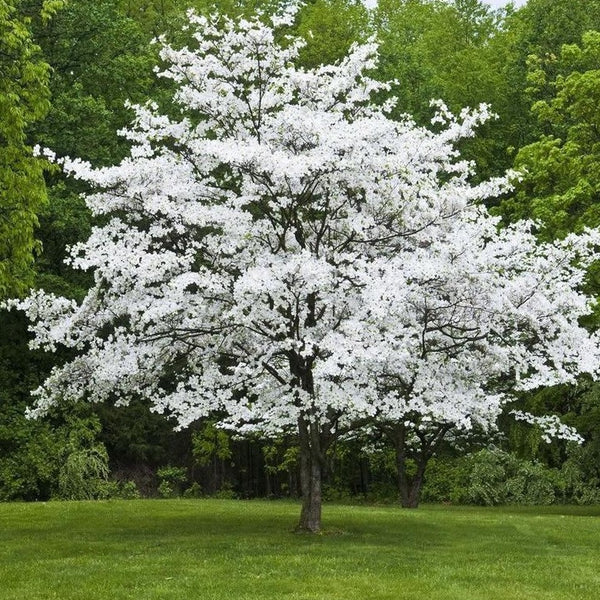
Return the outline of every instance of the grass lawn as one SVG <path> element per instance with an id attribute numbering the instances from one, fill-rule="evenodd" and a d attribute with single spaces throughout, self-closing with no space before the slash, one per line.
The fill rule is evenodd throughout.
<path id="1" fill-rule="evenodd" d="M 366 600 L 373 599 L 474 600 L 600 599 L 600 507 L 505 508 L 497 509 L 425 506 L 413 512 L 392 507 L 325 506 L 324 514 L 325 534 L 316 536 L 292 534 L 300 506 L 284 502 L 205 500 L 143 501 L 59 502 L 32 504 L 0 504 L 0 600 L 25 600 L 216 599 L 295 599 Z"/>

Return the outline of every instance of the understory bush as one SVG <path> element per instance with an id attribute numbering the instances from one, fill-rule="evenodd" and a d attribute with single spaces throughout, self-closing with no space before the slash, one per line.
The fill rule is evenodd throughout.
<path id="1" fill-rule="evenodd" d="M 183 498 L 199 498 L 203 497 L 203 493 L 202 488 L 198 482 L 193 482 L 183 493 Z"/>
<path id="2" fill-rule="evenodd" d="M 121 499 L 125 500 L 142 498 L 139 489 L 134 481 L 123 481 L 111 480 L 105 482 L 100 487 L 100 497 L 103 499 Z"/>
<path id="3" fill-rule="evenodd" d="M 598 475 L 598 467 L 596 455 L 591 447 L 587 446 L 574 446 L 570 451 L 567 459 L 562 466 L 561 471 L 563 477 L 564 487 L 564 496 L 571 502 L 577 504 L 600 504 L 600 479 Z"/>
<path id="4" fill-rule="evenodd" d="M 63 450 L 62 462 L 58 474 L 58 484 L 55 497 L 59 499 L 72 500 L 85 500 L 107 498 L 110 494 L 111 487 L 108 480 L 110 472 L 109 467 L 109 458 L 105 446 L 97 440 L 97 435 L 100 429 L 98 418 L 90 418 L 83 420 L 76 421 L 69 434 L 68 440 Z"/>
<path id="5" fill-rule="evenodd" d="M 471 456 L 471 464 L 465 502 L 481 505 L 516 504 L 545 505 L 554 503 L 557 497 L 556 492 L 562 488 L 559 471 L 547 467 L 539 463 L 522 460 L 511 454 L 497 449 L 480 450 Z"/>
<path id="6" fill-rule="evenodd" d="M 9 430 L 10 422 L 0 425 L 0 501 L 25 501 L 48 500 L 56 483 L 61 456 L 61 435 L 55 435 L 43 424 L 35 423 L 27 424 L 28 428 L 17 432 Z M 27 437 L 30 432 L 32 436 Z"/>
<path id="7" fill-rule="evenodd" d="M 157 474 L 159 481 L 158 491 L 160 496 L 163 498 L 173 498 L 181 496 L 187 479 L 187 471 L 185 468 L 169 465 L 158 469 Z"/>
<path id="8" fill-rule="evenodd" d="M 521 459 L 512 454 L 496 448 L 489 448 L 458 458 L 445 458 L 432 459 L 428 465 L 422 496 L 423 502 L 446 502 L 459 504 L 494 505 L 514 504 L 531 505 L 545 505 L 559 503 L 591 504 L 600 502 L 599 481 L 587 479 L 580 466 L 577 451 L 559 468 L 551 468 L 539 462 Z"/>

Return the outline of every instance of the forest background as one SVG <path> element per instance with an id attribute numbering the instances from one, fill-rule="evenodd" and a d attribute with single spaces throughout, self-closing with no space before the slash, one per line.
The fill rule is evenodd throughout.
<path id="1" fill-rule="evenodd" d="M 398 97 L 396 117 L 409 112 L 419 124 L 427 124 L 434 113 L 429 100 L 441 97 L 453 111 L 487 101 L 499 118 L 482 126 L 477 137 L 462 143 L 461 153 L 476 163 L 481 180 L 514 167 L 524 174 L 513 193 L 489 207 L 507 222 L 530 217 L 538 219 L 540 240 L 554 239 L 600 222 L 600 0 L 530 0 L 524 7 L 495 10 L 479 0 L 381 0 L 373 10 L 351 0 L 307 0 L 298 14 L 294 33 L 308 39 L 299 59 L 306 68 L 333 62 L 344 56 L 352 43 L 376 36 L 381 46 L 377 78 L 397 81 L 391 92 Z M 164 101 L 169 95 L 169 84 L 152 77 L 158 48 L 150 42 L 160 33 L 178 39 L 190 5 L 202 14 L 214 12 L 215 3 L 202 0 L 11 0 L 0 5 L 0 297 L 20 296 L 33 286 L 80 300 L 90 281 L 63 262 L 68 246 L 88 237 L 93 222 L 79 194 L 87 191 L 32 155 L 35 143 L 52 149 L 59 156 L 77 156 L 99 166 L 116 163 L 127 153 L 127 142 L 115 134 L 133 117 L 125 102 Z M 78 405 L 57 407 L 46 419 L 32 421 L 24 416 L 31 392 L 66 355 L 29 350 L 25 316 L 3 311 L 0 315 L 0 500 L 35 500 L 149 496 L 294 497 L 298 494 L 297 455 L 295 439 L 237 439 L 205 420 L 177 433 L 167 418 L 149 412 L 143 402 L 133 400 L 128 407 Z M 534 414 L 556 414 L 583 434 L 585 443 L 544 442 L 536 428 L 503 416 L 497 435 L 473 435 L 459 448 L 442 445 L 428 467 L 422 500 L 487 504 L 511 503 L 600 503 L 600 397 L 598 385 L 583 379 L 575 386 L 545 389 L 521 399 Z M 396 500 L 397 488 L 394 449 L 378 437 L 366 435 L 338 442 L 329 452 L 325 494 L 332 499 Z M 233 15 L 276 10 L 282 3 L 223 0 L 215 8 Z M 587 283 L 590 293 L 600 293 L 598 274 L 592 268 Z M 585 324 L 597 328 L 597 316 Z"/>

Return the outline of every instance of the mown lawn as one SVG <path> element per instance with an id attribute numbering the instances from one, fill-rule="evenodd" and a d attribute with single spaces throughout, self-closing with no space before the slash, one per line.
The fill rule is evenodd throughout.
<path id="1" fill-rule="evenodd" d="M 427 506 L 411 512 L 392 507 L 325 506 L 325 534 L 317 536 L 292 534 L 299 507 L 294 503 L 220 500 L 141 501 L 59 502 L 32 504 L 0 504 L 0 598 L 17 600 L 54 599 L 68 600 L 171 599 L 299 599 L 364 600 L 373 599 L 474 600 L 600 599 L 600 507 L 509 508 L 497 509 Z"/>

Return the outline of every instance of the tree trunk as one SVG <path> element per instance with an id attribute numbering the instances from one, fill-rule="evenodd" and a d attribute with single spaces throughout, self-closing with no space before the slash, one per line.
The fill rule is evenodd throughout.
<path id="1" fill-rule="evenodd" d="M 299 523 L 296 529 L 299 532 L 308 532 L 315 533 L 321 530 L 322 481 L 322 458 L 320 438 L 317 422 L 308 423 L 302 415 L 299 419 L 300 463 L 300 478 L 302 498 L 302 505 Z"/>
<path id="2" fill-rule="evenodd" d="M 300 482 L 302 497 L 302 508 L 299 522 L 296 531 L 301 532 L 308 532 L 315 533 L 321 531 L 322 476 L 325 465 L 325 453 L 328 446 L 331 442 L 327 427 L 322 427 L 319 418 L 311 406 L 301 411 L 298 420 L 298 426 L 300 457 Z M 314 356 L 306 358 L 294 351 L 289 353 L 290 372 L 295 380 L 296 385 L 309 395 L 314 397 L 314 385 L 312 367 Z M 304 325 L 306 327 L 312 327 L 316 324 L 315 317 L 315 294 L 309 294 L 307 300 L 308 313 Z"/>
<path id="3" fill-rule="evenodd" d="M 396 452 L 396 462 L 400 500 L 403 507 L 408 508 L 417 508 L 419 504 L 421 491 L 424 481 L 425 470 L 429 460 L 440 445 L 451 428 L 451 424 L 441 424 L 434 428 L 428 437 L 425 433 L 417 433 L 419 444 L 417 449 L 412 451 L 415 456 L 416 470 L 413 476 L 409 476 L 407 472 L 407 458 L 406 429 L 404 425 L 397 425 L 392 432 L 388 429 L 388 434 L 392 437 Z"/>
<path id="4" fill-rule="evenodd" d="M 400 498 L 401 504 L 403 508 L 417 508 L 419 504 L 421 491 L 424 479 L 423 478 L 426 460 L 417 464 L 417 472 L 413 477 L 409 477 L 406 472 L 406 467 L 398 465 L 398 479 Z"/>
<path id="5" fill-rule="evenodd" d="M 424 473 L 428 458 L 424 454 L 420 454 L 416 462 L 416 471 L 413 476 L 409 476 L 407 472 L 406 431 L 404 426 L 397 426 L 395 438 L 396 462 L 399 494 L 402 507 L 407 508 L 417 508 L 419 504 L 421 490 L 424 479 Z"/>

